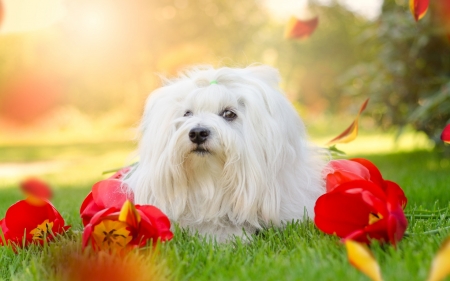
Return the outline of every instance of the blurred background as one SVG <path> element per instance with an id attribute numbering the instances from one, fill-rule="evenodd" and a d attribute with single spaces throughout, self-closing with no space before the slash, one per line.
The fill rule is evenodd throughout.
<path id="1" fill-rule="evenodd" d="M 161 85 L 159 75 L 172 77 L 191 64 L 210 64 L 216 66 L 243 67 L 256 62 L 268 64 L 279 69 L 282 79 L 281 86 L 304 120 L 314 141 L 321 146 L 351 124 L 364 100 L 370 98 L 369 104 L 360 121 L 360 135 L 353 143 L 339 147 L 349 153 L 379 153 L 395 150 L 444 149 L 439 139 L 442 129 L 450 120 L 450 27 L 446 19 L 450 14 L 450 4 L 445 0 L 433 0 L 424 18 L 417 23 L 411 14 L 408 0 L 281 0 L 137 0 L 129 1 L 107 0 L 0 0 L 0 185 L 8 185 L 19 178 L 30 175 L 53 175 L 67 181 L 71 177 L 90 181 L 101 177 L 101 172 L 134 161 L 130 155 L 135 147 L 136 127 L 141 116 L 145 100 L 150 92 Z M 310 36 L 288 40 L 283 36 L 290 16 L 306 20 L 318 16 L 318 26 Z"/>

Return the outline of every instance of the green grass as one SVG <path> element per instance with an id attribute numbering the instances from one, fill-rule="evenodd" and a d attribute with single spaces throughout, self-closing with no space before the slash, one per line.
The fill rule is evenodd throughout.
<path id="1" fill-rule="evenodd" d="M 217 244 L 205 238 L 191 235 L 177 228 L 173 241 L 158 246 L 158 256 L 150 262 L 164 269 L 159 273 L 159 279 L 180 280 L 369 280 L 348 263 L 345 250 L 338 238 L 321 233 L 310 220 L 302 223 L 293 222 L 284 229 L 267 229 L 252 237 L 251 242 L 242 242 L 239 238 L 227 244 Z M 44 170 L 39 170 L 39 176 L 49 182 L 55 189 L 54 204 L 72 228 L 69 234 L 42 248 L 36 247 L 20 250 L 16 253 L 7 247 L 0 247 L 0 280 L 58 280 L 65 269 L 57 262 L 66 260 L 72 255 L 81 254 L 80 245 L 82 227 L 78 212 L 80 205 L 93 183 L 105 177 L 101 175 L 102 171 L 123 165 L 134 145 L 128 142 L 112 142 L 104 144 L 62 144 L 50 146 L 40 145 L 0 146 L 0 171 L 10 163 L 18 166 L 15 172 L 0 178 L 0 218 L 4 216 L 7 208 L 22 197 L 17 187 L 20 179 L 34 173 L 27 168 L 31 162 L 43 163 Z M 428 150 L 389 153 L 369 151 L 366 155 L 352 152 L 349 156 L 365 157 L 374 162 L 380 169 L 385 179 L 394 180 L 404 189 L 409 200 L 406 213 L 412 215 L 431 210 L 446 208 L 439 216 L 425 219 L 410 217 L 408 231 L 409 235 L 402 240 L 396 250 L 391 246 L 372 245 L 372 249 L 380 265 L 385 280 L 426 280 L 431 261 L 439 246 L 450 230 L 444 230 L 434 234 L 420 234 L 426 231 L 450 226 L 450 172 L 450 159 L 442 157 L 439 153 Z M 61 163 L 62 169 L 55 169 Z M 57 164 L 45 166 L 49 162 Z"/>

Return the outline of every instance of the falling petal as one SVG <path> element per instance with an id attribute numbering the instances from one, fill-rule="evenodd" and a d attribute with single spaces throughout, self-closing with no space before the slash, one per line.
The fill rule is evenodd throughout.
<path id="1" fill-rule="evenodd" d="M 126 223 L 131 226 L 135 228 L 138 228 L 141 218 L 134 205 L 130 200 L 126 200 L 121 209 L 118 220 Z"/>
<path id="2" fill-rule="evenodd" d="M 311 19 L 307 20 L 300 20 L 295 17 L 291 17 L 289 20 L 287 25 L 285 31 L 284 37 L 287 39 L 299 39 L 308 38 L 315 30 L 318 24 L 318 17 L 315 17 Z"/>
<path id="3" fill-rule="evenodd" d="M 373 255 L 369 249 L 365 244 L 360 243 L 347 239 L 345 242 L 346 247 L 349 261 L 353 266 L 374 281 L 382 281 L 382 278 L 379 266 Z"/>
<path id="4" fill-rule="evenodd" d="M 358 124 L 359 118 L 362 112 L 365 110 L 369 100 L 369 97 L 362 105 L 357 116 L 351 125 L 339 135 L 333 139 L 329 142 L 326 144 L 330 146 L 337 143 L 347 143 L 352 141 L 357 137 L 358 131 Z"/>
<path id="5" fill-rule="evenodd" d="M 449 144 L 450 144 L 450 124 L 448 124 L 444 129 L 441 135 L 441 140 L 446 143 Z"/>
<path id="6" fill-rule="evenodd" d="M 416 21 L 417 21 L 423 18 L 428 10 L 429 0 L 410 0 L 409 4 L 410 8 L 410 10 Z"/>
<path id="7" fill-rule="evenodd" d="M 428 278 L 427 281 L 438 281 L 442 280 L 447 276 L 450 274 L 450 237 L 444 241 L 434 259 L 432 263 L 430 273 Z"/>

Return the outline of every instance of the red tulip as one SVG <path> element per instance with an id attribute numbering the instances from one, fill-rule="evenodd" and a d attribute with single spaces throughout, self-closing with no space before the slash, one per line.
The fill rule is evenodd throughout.
<path id="1" fill-rule="evenodd" d="M 370 238 L 394 244 L 402 239 L 407 226 L 407 221 L 403 211 L 407 201 L 403 191 L 396 183 L 383 179 L 378 169 L 370 161 L 363 159 L 355 159 L 351 160 L 339 160 L 331 161 L 326 169 L 327 193 L 323 195 L 317 200 L 315 208 L 315 225 L 325 233 L 334 234 L 342 238 L 368 243 Z"/>
<path id="2" fill-rule="evenodd" d="M 172 239 L 173 235 L 170 229 L 170 222 L 166 215 L 161 212 L 157 207 L 147 205 L 143 206 L 135 205 L 127 199 L 120 210 L 114 207 L 105 209 L 95 214 L 85 228 L 83 234 L 83 248 L 90 245 L 96 250 L 106 250 L 112 252 L 120 252 L 137 247 L 145 246 L 149 239 L 155 243 L 157 240 L 166 241 Z"/>
<path id="3" fill-rule="evenodd" d="M 43 244 L 45 240 L 50 241 L 58 234 L 64 233 L 71 226 L 66 226 L 64 220 L 51 203 L 44 199 L 36 200 L 30 200 L 28 199 L 19 201 L 10 207 L 8 209 L 4 218 L 0 222 L 0 227 L 4 235 L 5 241 L 0 240 L 0 245 L 3 245 L 13 243 L 19 246 L 24 246 L 33 243 Z"/>
<path id="4" fill-rule="evenodd" d="M 131 168 L 127 167 L 119 171 L 110 178 L 108 179 L 97 182 L 93 187 L 91 191 L 84 200 L 80 209 L 80 214 L 83 221 L 83 225 L 86 226 L 94 215 L 98 212 L 107 208 L 113 207 L 119 210 L 127 199 L 134 203 L 134 194 L 126 192 L 126 188 L 121 180 L 126 173 Z"/>
<path id="5" fill-rule="evenodd" d="M 441 135 L 441 140 L 446 143 L 449 144 L 450 144 L 450 124 L 448 124 L 444 129 Z"/>

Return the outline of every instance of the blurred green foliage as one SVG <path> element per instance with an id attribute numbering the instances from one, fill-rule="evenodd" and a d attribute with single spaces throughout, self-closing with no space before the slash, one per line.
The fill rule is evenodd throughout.
<path id="1" fill-rule="evenodd" d="M 437 16 L 438 1 L 432 2 L 427 15 L 420 21 L 416 23 L 408 9 L 408 1 L 385 1 L 382 13 L 377 23 L 368 27 L 359 37 L 361 44 L 364 46 L 369 59 L 359 62 L 344 74 L 340 79 L 343 87 L 350 96 L 368 96 L 372 99 L 369 109 L 374 117 L 383 128 L 394 127 L 402 128 L 408 125 L 412 125 L 414 129 L 425 132 L 429 137 L 437 141 L 442 130 L 450 120 L 450 58 L 449 54 L 450 46 L 444 25 Z"/>

